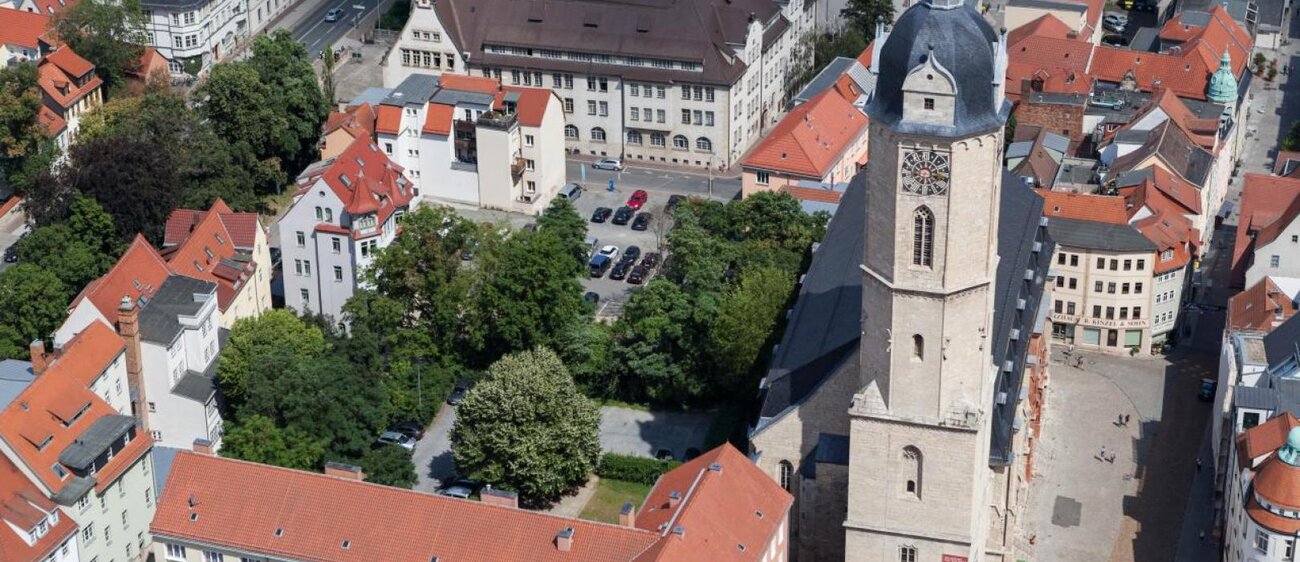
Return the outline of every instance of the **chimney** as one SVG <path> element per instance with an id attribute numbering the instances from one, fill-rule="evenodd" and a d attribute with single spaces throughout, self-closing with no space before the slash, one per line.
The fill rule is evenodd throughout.
<path id="1" fill-rule="evenodd" d="M 680 503 L 681 497 L 681 493 L 678 491 L 671 491 L 669 495 L 668 503 L 668 507 L 671 509 L 676 507 Z"/>
<path id="2" fill-rule="evenodd" d="M 132 397 L 132 406 L 135 416 L 140 423 L 141 431 L 148 433 L 149 429 L 147 403 L 141 360 L 141 349 L 138 318 L 139 314 L 139 309 L 129 296 L 123 295 L 118 310 L 118 332 L 126 346 L 126 365 L 128 384 Z"/>
<path id="3" fill-rule="evenodd" d="M 480 491 L 480 501 L 486 504 L 510 508 L 518 508 L 518 497 L 517 493 L 507 490 L 488 487 Z"/>
<path id="4" fill-rule="evenodd" d="M 619 520 L 619 525 L 630 528 L 635 526 L 635 514 L 634 503 L 629 502 L 624 503 L 620 511 Z"/>
<path id="5" fill-rule="evenodd" d="M 193 441 L 192 449 L 196 453 L 208 456 L 215 456 L 215 453 L 212 442 L 208 439 L 198 438 Z"/>
<path id="6" fill-rule="evenodd" d="M 358 481 L 363 481 L 365 476 L 363 470 L 358 466 L 331 461 L 326 463 L 324 467 L 324 475 Z"/>
<path id="7" fill-rule="evenodd" d="M 45 350 L 44 342 L 41 340 L 34 340 L 29 344 L 30 360 L 32 364 L 32 370 L 34 375 L 39 376 L 48 368 L 49 358 Z"/>
<path id="8" fill-rule="evenodd" d="M 558 532 L 556 536 L 556 546 L 559 551 L 564 552 L 570 552 L 572 545 L 575 531 L 573 527 L 568 527 Z"/>
<path id="9" fill-rule="evenodd" d="M 708 467 L 708 471 L 714 472 L 721 473 L 723 469 L 723 465 L 717 462 L 712 462 Z"/>

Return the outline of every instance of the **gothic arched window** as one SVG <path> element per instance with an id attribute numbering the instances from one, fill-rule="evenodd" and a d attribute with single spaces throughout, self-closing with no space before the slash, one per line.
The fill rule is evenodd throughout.
<path id="1" fill-rule="evenodd" d="M 787 491 L 791 491 L 793 476 L 793 466 L 789 461 L 783 460 L 779 462 L 779 482 L 782 488 Z"/>
<path id="2" fill-rule="evenodd" d="M 932 267 L 933 257 L 934 215 L 927 207 L 921 206 L 914 211 L 913 254 L 913 264 L 919 266 Z"/>
<path id="3" fill-rule="evenodd" d="M 908 446 L 903 448 L 902 453 L 902 464 L 900 472 L 906 479 L 904 489 L 905 494 L 920 500 L 921 496 L 922 474 L 922 464 L 923 460 L 922 455 L 919 449 L 913 446 Z"/>

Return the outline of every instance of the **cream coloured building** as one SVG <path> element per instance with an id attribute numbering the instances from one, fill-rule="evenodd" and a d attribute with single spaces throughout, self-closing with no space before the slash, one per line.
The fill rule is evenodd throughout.
<path id="1" fill-rule="evenodd" d="M 763 405 L 750 442 L 760 467 L 795 495 L 797 517 L 792 524 L 793 560 L 810 561 L 1014 560 L 1026 557 L 1018 541 L 1028 481 L 1027 372 L 1040 361 L 1046 312 L 1042 300 L 1052 248 L 1040 196 L 1000 167 L 1004 125 L 1010 108 L 1002 92 L 1006 56 L 1004 43 L 973 8 L 954 1 L 932 0 L 912 6 L 900 17 L 874 61 L 880 77 L 866 109 L 870 118 L 867 167 L 850 185 L 809 268 L 772 367 L 762 385 Z"/>
<path id="2" fill-rule="evenodd" d="M 1061 342 L 1074 345 L 1081 350 L 1126 353 L 1136 348 L 1138 353 L 1150 352 L 1154 285 L 1155 245 L 1131 226 L 1077 220 L 1057 217 L 1052 219 L 1052 235 L 1058 246 L 1053 268 L 1055 283 L 1052 307 L 1053 336 Z"/>

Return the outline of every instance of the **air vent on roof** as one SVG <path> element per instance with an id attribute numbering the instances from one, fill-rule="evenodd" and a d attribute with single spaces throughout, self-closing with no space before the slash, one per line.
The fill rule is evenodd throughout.
<path id="1" fill-rule="evenodd" d="M 762 511 L 755 511 L 755 514 L 758 519 L 762 519 L 764 516 Z"/>
<path id="2" fill-rule="evenodd" d="M 723 469 L 723 467 L 720 463 L 714 462 L 708 466 L 709 471 L 721 473 Z"/>
<path id="3" fill-rule="evenodd" d="M 737 546 L 738 550 L 742 552 L 744 552 L 746 549 L 745 545 L 743 544 L 738 543 Z"/>
<path id="4" fill-rule="evenodd" d="M 341 547 L 346 550 L 350 548 L 350 540 L 346 539 L 342 541 Z"/>
<path id="5" fill-rule="evenodd" d="M 191 512 L 193 513 L 190 513 L 189 520 L 192 521 L 197 521 L 199 515 L 195 512 Z"/>
<path id="6" fill-rule="evenodd" d="M 282 537 L 283 533 L 283 529 L 281 528 L 276 528 L 274 532 L 274 536 L 278 538 L 278 537 Z"/>
<path id="7" fill-rule="evenodd" d="M 195 507 L 196 503 L 196 498 L 192 495 L 190 495 L 188 499 L 188 506 L 191 508 Z"/>

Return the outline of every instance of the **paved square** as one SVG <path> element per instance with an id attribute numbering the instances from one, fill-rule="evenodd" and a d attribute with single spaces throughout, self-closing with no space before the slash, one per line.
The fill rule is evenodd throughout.
<path id="1" fill-rule="evenodd" d="M 1053 524 L 1060 527 L 1072 527 L 1079 526 L 1081 521 L 1082 504 L 1076 500 L 1072 498 L 1061 496 L 1057 496 L 1054 505 L 1052 519 Z"/>

